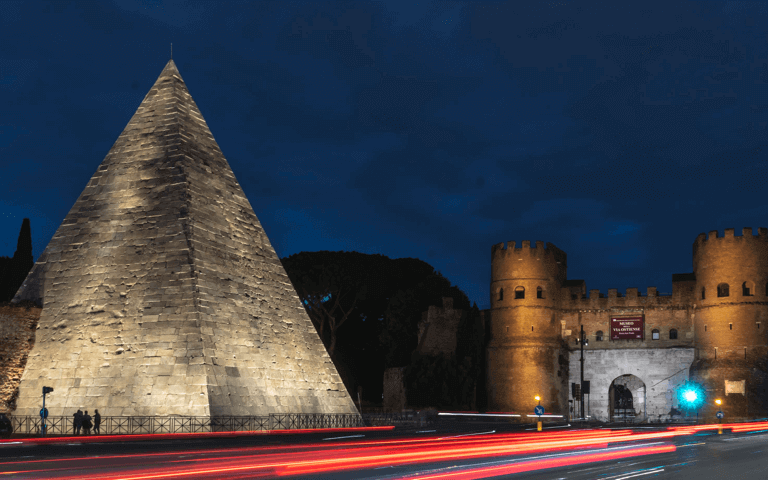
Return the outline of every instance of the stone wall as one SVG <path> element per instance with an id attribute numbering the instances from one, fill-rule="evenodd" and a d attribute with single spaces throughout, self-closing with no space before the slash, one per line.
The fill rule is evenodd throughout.
<path id="1" fill-rule="evenodd" d="M 400 412 L 404 410 L 407 402 L 406 393 L 404 382 L 404 367 L 387 368 L 384 373 L 383 382 L 383 406 L 385 411 L 390 412 Z"/>
<path id="2" fill-rule="evenodd" d="M 641 399 L 638 384 L 619 379 L 620 383 L 625 384 L 632 390 L 634 407 L 644 404 L 645 409 L 636 419 L 641 421 L 647 418 L 655 421 L 667 419 L 672 407 L 677 407 L 676 388 L 688 379 L 690 366 L 694 360 L 694 348 L 670 348 L 666 349 L 636 349 L 584 350 L 584 379 L 590 381 L 589 409 L 592 417 L 605 422 L 610 419 L 609 408 L 609 389 L 613 381 L 624 375 L 632 375 L 644 383 L 645 399 Z M 573 350 L 570 355 L 570 383 L 580 383 L 580 350 Z"/>
<path id="3" fill-rule="evenodd" d="M 575 345 L 582 324 L 589 341 L 588 349 L 621 349 L 687 347 L 694 347 L 693 307 L 689 305 L 674 304 L 670 302 L 643 304 L 637 301 L 623 306 L 599 306 L 595 308 L 582 308 L 560 311 L 559 319 L 561 323 L 563 336 L 570 345 Z M 612 317 L 637 317 L 644 316 L 644 340 L 610 341 L 610 323 Z M 669 333 L 673 329 L 677 331 L 677 339 L 671 339 Z M 652 333 L 654 329 L 659 330 L 659 339 L 654 340 Z M 597 332 L 603 332 L 602 342 L 597 339 Z"/>
<path id="4" fill-rule="evenodd" d="M 28 354 L 34 345 L 35 337 L 35 332 L 41 312 L 40 308 L 8 304 L 0 305 L 0 412 L 8 413 L 15 408 L 15 399 L 18 392 L 18 386 L 26 364 Z"/>
<path id="5" fill-rule="evenodd" d="M 430 306 L 427 312 L 423 312 L 421 321 L 419 324 L 419 336 L 417 352 L 422 355 L 430 355 L 434 356 L 442 354 L 450 355 L 456 353 L 457 341 L 457 333 L 463 310 L 455 310 L 453 307 L 453 299 L 449 297 L 442 298 L 443 305 L 442 308 L 435 306 Z"/>

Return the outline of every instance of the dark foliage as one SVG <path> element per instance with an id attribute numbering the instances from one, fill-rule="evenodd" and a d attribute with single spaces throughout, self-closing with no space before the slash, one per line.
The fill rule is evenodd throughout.
<path id="1" fill-rule="evenodd" d="M 29 219 L 24 218 L 18 238 L 16 250 L 12 258 L 6 257 L 0 257 L 0 302 L 8 302 L 13 298 L 34 264 L 34 260 L 32 254 L 32 245 L 30 223 Z"/>
<path id="2" fill-rule="evenodd" d="M 302 252 L 281 259 L 283 265 L 317 330 L 329 350 L 347 388 L 356 400 L 357 386 L 363 386 L 363 400 L 377 403 L 381 402 L 383 375 L 385 367 L 407 365 L 417 342 L 418 322 L 430 305 L 442 305 L 442 297 L 453 297 L 455 308 L 469 309 L 468 297 L 425 262 L 413 258 L 391 259 L 382 255 L 372 255 L 355 252 Z"/>

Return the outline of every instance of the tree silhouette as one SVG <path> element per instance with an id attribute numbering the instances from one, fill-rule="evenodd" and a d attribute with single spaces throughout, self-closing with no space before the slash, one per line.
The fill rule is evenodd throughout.
<path id="1" fill-rule="evenodd" d="M 16 250 L 12 258 L 6 257 L 0 257 L 0 301 L 5 302 L 9 301 L 13 298 L 34 265 L 34 259 L 32 253 L 32 244 L 30 222 L 29 218 L 25 218 L 22 223 L 21 229 L 18 237 Z"/>

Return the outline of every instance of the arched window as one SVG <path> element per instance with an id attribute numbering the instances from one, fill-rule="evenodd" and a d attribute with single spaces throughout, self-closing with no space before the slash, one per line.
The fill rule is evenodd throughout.
<path id="1" fill-rule="evenodd" d="M 515 288 L 515 299 L 524 299 L 525 297 L 525 288 L 521 286 L 519 286 Z"/>
<path id="2" fill-rule="evenodd" d="M 538 299 L 542 299 L 545 298 L 544 295 L 544 291 L 540 285 L 538 288 L 537 286 L 537 297 Z"/>
<path id="3" fill-rule="evenodd" d="M 652 340 L 659 340 L 660 336 L 660 331 L 657 329 L 653 329 L 652 332 Z"/>
<path id="4" fill-rule="evenodd" d="M 677 339 L 678 337 L 678 333 L 676 329 L 670 329 L 669 332 L 669 338 L 670 340 Z"/>
<path id="5" fill-rule="evenodd" d="M 701 299 L 705 299 L 705 287 L 702 287 L 701 292 Z M 767 287 L 768 289 L 768 286 Z"/>
<path id="6" fill-rule="evenodd" d="M 717 286 L 717 296 L 720 297 L 728 297 L 729 295 L 729 285 L 726 283 L 722 283 Z"/>
<path id="7" fill-rule="evenodd" d="M 603 341 L 603 332 L 601 331 L 597 331 L 595 337 L 596 335 L 596 341 L 601 342 L 599 341 Z"/>
<path id="8" fill-rule="evenodd" d="M 753 296 L 754 292 L 754 288 L 753 283 L 749 281 L 746 281 L 742 283 L 742 296 Z"/>
<path id="9" fill-rule="evenodd" d="M 499 293 L 498 300 L 501 301 L 503 300 L 503 289 L 502 287 L 499 291 Z"/>

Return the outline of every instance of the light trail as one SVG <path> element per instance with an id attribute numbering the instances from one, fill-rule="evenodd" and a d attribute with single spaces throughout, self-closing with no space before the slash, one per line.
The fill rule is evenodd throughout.
<path id="1" fill-rule="evenodd" d="M 588 463 L 626 458 L 643 455 L 675 452 L 675 445 L 666 445 L 664 446 L 642 447 L 613 452 L 604 452 L 588 453 L 553 459 L 537 459 L 496 466 L 472 468 L 461 471 L 399 477 L 403 480 L 473 480 L 495 476 L 508 475 L 539 470 L 571 466 Z"/>
<path id="2" fill-rule="evenodd" d="M 171 433 L 157 434 L 99 435 L 32 438 L 20 440 L 0 440 L 0 446 L 7 444 L 40 444 L 57 443 L 77 441 L 79 443 L 93 443 L 156 440 L 169 440 L 219 437 L 221 438 L 234 437 L 281 435 L 342 433 L 389 431 L 393 430 L 395 426 L 376 426 L 374 427 L 355 427 L 333 428 L 303 429 L 269 430 L 226 432 Z"/>
<path id="3" fill-rule="evenodd" d="M 552 468 L 618 458 L 671 451 L 675 449 L 673 445 L 623 447 L 619 450 L 598 452 L 594 449 L 606 449 L 609 444 L 640 441 L 665 440 L 718 428 L 717 424 L 674 427 L 655 432 L 605 429 L 558 431 L 546 433 L 503 433 L 487 432 L 449 437 L 426 436 L 401 439 L 362 440 L 345 442 L 319 442 L 306 444 L 216 449 L 176 452 L 37 460 L 0 463 L 0 469 L 8 469 L 0 477 L 11 475 L 57 476 L 65 479 L 142 480 L 172 478 L 222 477 L 263 478 L 316 474 L 450 461 L 470 461 L 476 459 L 561 452 L 571 452 L 566 455 L 559 454 L 545 460 L 538 459 L 538 468 Z M 533 469 L 526 461 L 483 468 L 483 475 L 504 475 Z M 758 424 L 722 425 L 729 428 L 768 429 L 768 421 Z M 462 476 L 433 478 L 478 478 L 466 470 L 449 474 Z M 26 471 L 17 467 L 33 464 L 42 468 Z M 68 475 L 72 468 L 78 468 L 78 476 Z M 150 460 L 156 465 L 146 465 Z"/>

